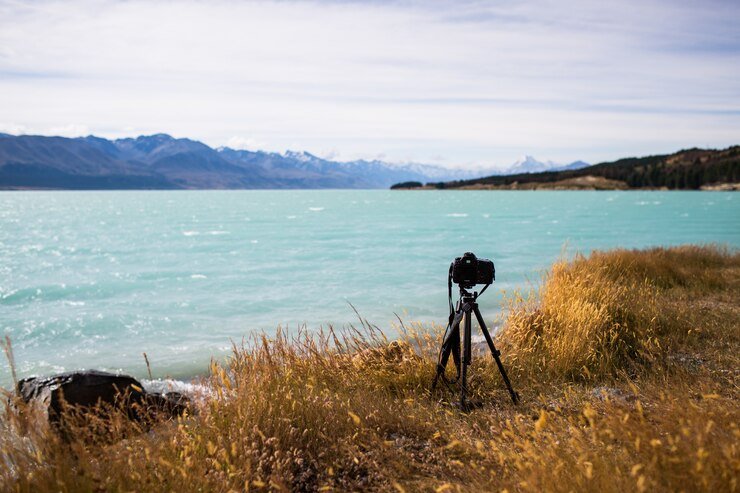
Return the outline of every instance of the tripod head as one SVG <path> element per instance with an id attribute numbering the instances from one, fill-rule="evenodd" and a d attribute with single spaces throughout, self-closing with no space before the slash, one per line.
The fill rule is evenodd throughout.
<path id="1" fill-rule="evenodd" d="M 460 299 L 466 302 L 476 302 L 478 297 L 482 295 L 485 291 L 491 284 L 486 284 L 480 292 L 476 291 L 471 293 L 468 289 L 472 289 L 472 286 L 468 287 L 460 285 L 459 288 L 460 295 Z"/>

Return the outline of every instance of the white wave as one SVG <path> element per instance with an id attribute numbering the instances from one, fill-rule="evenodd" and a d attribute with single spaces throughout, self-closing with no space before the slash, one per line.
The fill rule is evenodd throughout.
<path id="1" fill-rule="evenodd" d="M 466 213 L 450 213 L 445 215 L 447 216 L 445 217 L 468 217 L 468 214 Z"/>
<path id="2" fill-rule="evenodd" d="M 191 397 L 206 396 L 211 394 L 212 390 L 206 385 L 171 379 L 162 379 L 148 380 L 141 380 L 141 382 L 147 392 L 156 392 L 160 393 L 177 392 Z"/>
<path id="3" fill-rule="evenodd" d="M 185 236 L 196 236 L 200 235 L 200 232 L 196 231 L 184 231 L 181 233 Z"/>
<path id="4" fill-rule="evenodd" d="M 211 235 L 226 235 L 230 234 L 230 231 L 216 230 L 212 231 L 209 231 L 208 234 Z"/>
<path id="5" fill-rule="evenodd" d="M 16 289 L 11 289 L 7 292 L 5 293 L 1 292 L 4 290 L 0 287 L 0 299 L 4 299 L 9 297 L 13 295 L 19 291 Z"/>
<path id="6" fill-rule="evenodd" d="M 315 212 L 323 211 L 326 208 L 322 207 L 309 207 L 309 210 Z"/>
<path id="7" fill-rule="evenodd" d="M 194 274 L 190 276 L 193 279 L 207 279 L 207 277 L 206 275 L 198 274 Z"/>

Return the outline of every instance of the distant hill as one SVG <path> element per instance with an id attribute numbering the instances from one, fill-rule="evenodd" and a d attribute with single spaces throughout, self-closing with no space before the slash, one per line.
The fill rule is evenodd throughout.
<path id="1" fill-rule="evenodd" d="M 482 171 L 456 170 L 421 164 L 392 164 L 379 161 L 365 161 L 339 162 L 322 159 L 305 152 L 268 153 L 224 148 L 214 149 L 200 142 L 161 134 L 113 140 L 92 136 L 73 138 L 0 134 L 0 188 L 97 189 L 238 189 L 269 188 L 387 188 L 393 183 L 412 180 L 422 182 L 473 178 L 487 174 Z"/>
<path id="2" fill-rule="evenodd" d="M 558 189 L 637 189 L 641 188 L 694 189 L 717 187 L 735 188 L 736 184 L 740 183 L 740 146 L 734 146 L 723 150 L 701 149 L 689 149 L 666 155 L 658 155 L 639 158 L 632 157 L 575 169 L 506 175 L 495 175 L 469 180 L 459 180 L 427 184 L 435 188 L 520 189 L 539 189 L 543 188 Z"/>

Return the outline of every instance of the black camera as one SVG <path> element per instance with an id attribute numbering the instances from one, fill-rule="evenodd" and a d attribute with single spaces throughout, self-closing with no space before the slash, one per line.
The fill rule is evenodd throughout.
<path id="1" fill-rule="evenodd" d="M 471 288 L 477 284 L 491 284 L 495 279 L 495 269 L 493 261 L 485 258 L 478 258 L 471 252 L 465 252 L 462 257 L 457 257 L 453 262 L 451 268 L 452 278 L 453 282 L 464 288 Z"/>

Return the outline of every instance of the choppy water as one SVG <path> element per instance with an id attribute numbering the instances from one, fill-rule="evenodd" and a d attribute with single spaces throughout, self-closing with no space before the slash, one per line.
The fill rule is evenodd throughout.
<path id="1" fill-rule="evenodd" d="M 482 311 L 491 320 L 498 313 L 501 291 L 537 282 L 543 269 L 563 253 L 603 248 L 717 242 L 740 248 L 740 194 L 715 192 L 504 192 L 276 191 L 180 191 L 170 192 L 0 192 L 0 330 L 11 337 L 20 376 L 80 368 L 122 369 L 139 376 L 147 374 L 141 352 L 148 352 L 155 375 L 188 376 L 204 370 L 211 356 L 226 353 L 231 342 L 255 330 L 273 331 L 278 325 L 315 327 L 357 322 L 349 301 L 372 323 L 391 331 L 396 312 L 406 321 L 446 322 L 446 276 L 450 260 L 468 250 L 495 260 L 498 281 L 481 300 Z M 0 385 L 10 382 L 8 365 L 0 364 Z"/>

